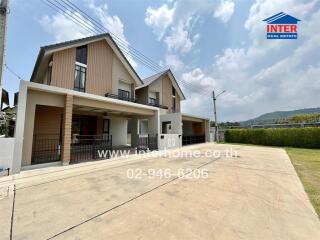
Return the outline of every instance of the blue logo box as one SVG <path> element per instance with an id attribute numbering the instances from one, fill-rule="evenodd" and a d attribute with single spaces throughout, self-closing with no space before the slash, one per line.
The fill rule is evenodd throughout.
<path id="1" fill-rule="evenodd" d="M 298 34 L 296 33 L 267 33 L 267 39 L 296 39 L 298 38 Z"/>

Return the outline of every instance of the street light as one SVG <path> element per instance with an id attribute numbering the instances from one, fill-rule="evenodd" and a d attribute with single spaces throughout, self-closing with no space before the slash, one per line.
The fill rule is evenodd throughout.
<path id="1" fill-rule="evenodd" d="M 216 99 L 221 95 L 227 91 L 225 90 L 224 90 L 221 92 L 216 96 L 215 97 L 215 93 L 213 89 L 213 96 L 214 110 L 215 126 L 215 138 L 217 143 L 219 141 L 218 130 L 217 116 L 216 107 Z"/>

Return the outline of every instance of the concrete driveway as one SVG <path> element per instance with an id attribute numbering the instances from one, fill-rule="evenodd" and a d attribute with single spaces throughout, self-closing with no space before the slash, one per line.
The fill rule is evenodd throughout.
<path id="1" fill-rule="evenodd" d="M 17 176 L 0 178 L 0 239 L 10 239 L 10 232 L 13 239 L 175 239 L 309 239 L 320 239 L 320 223 L 285 151 L 275 148 L 228 145 L 217 145 L 210 143 L 176 150 L 199 149 L 202 154 L 197 158 L 166 158 L 158 156 L 143 158 L 130 157 L 126 159 L 109 160 L 62 167 L 57 167 L 23 172 Z M 188 178 L 173 176 L 180 169 L 194 170 L 199 169 L 208 169 L 208 178 Z M 233 158 L 224 154 L 219 158 L 205 156 L 203 153 L 208 150 L 224 150 L 231 147 L 237 151 L 239 156 Z M 173 174 L 168 178 L 150 177 L 149 169 L 168 169 Z M 141 179 L 128 179 L 127 169 L 142 169 Z M 16 189 L 15 197 L 12 190 L 14 184 Z M 15 198 L 13 215 L 12 213 L 13 198 Z"/>

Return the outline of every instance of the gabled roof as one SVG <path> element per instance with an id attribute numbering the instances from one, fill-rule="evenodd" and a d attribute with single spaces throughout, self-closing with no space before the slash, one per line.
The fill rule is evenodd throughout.
<path id="1" fill-rule="evenodd" d="M 297 24 L 298 21 L 302 21 L 298 19 L 283 12 L 281 12 L 279 13 L 274 15 L 270 17 L 263 20 L 264 21 L 265 21 L 269 24 Z"/>
<path id="2" fill-rule="evenodd" d="M 31 81 L 34 81 L 36 76 L 43 61 L 46 55 L 52 54 L 54 52 L 74 47 L 76 47 L 90 43 L 105 39 L 113 50 L 117 55 L 120 59 L 131 76 L 136 80 L 138 85 L 144 84 L 143 83 L 139 76 L 132 66 L 119 47 L 112 37 L 109 33 L 104 33 L 102 34 L 96 35 L 84 38 L 68 41 L 63 42 L 45 46 L 41 47 L 36 62 L 31 78 Z"/>
<path id="3" fill-rule="evenodd" d="M 181 100 L 185 100 L 186 99 L 181 89 L 172 72 L 170 69 L 166 69 L 168 70 L 163 71 L 148 77 L 143 80 L 143 85 L 136 88 L 136 89 L 140 89 L 147 86 L 151 84 L 157 80 L 161 77 L 167 74 L 169 77 L 173 85 L 177 91 L 179 95 L 181 98 Z"/>

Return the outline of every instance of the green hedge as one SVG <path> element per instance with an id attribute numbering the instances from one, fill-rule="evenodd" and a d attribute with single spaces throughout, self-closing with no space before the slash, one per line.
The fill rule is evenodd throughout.
<path id="1" fill-rule="evenodd" d="M 244 143 L 261 145 L 278 146 L 286 146 L 306 148 L 320 148 L 320 128 L 312 127 L 308 128 L 287 128 L 265 129 L 230 129 L 225 132 L 225 141 L 233 143 Z"/>

